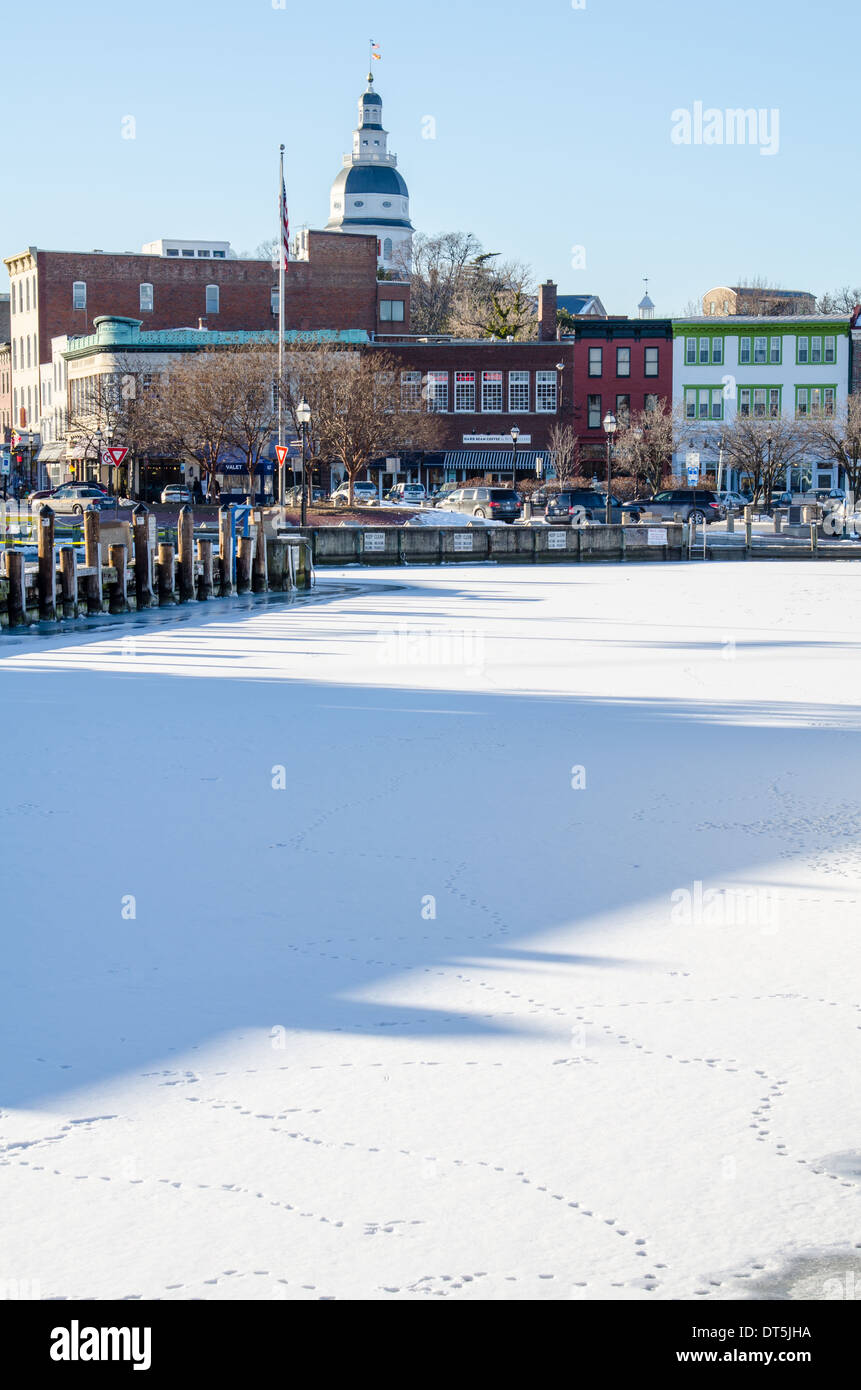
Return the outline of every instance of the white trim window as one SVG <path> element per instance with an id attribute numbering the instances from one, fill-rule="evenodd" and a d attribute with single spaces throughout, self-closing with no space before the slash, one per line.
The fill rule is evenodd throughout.
<path id="1" fill-rule="evenodd" d="M 212 314 L 218 314 L 220 311 L 220 295 L 219 286 L 211 284 L 206 286 L 205 295 L 205 312 L 207 315 Z"/>
<path id="2" fill-rule="evenodd" d="M 503 371 L 483 371 L 481 382 L 481 409 L 483 413 L 501 413 L 503 409 Z"/>
<path id="3" fill-rule="evenodd" d="M 556 413 L 557 409 L 558 383 L 558 374 L 555 370 L 540 370 L 536 372 L 536 413 Z"/>
<path id="4" fill-rule="evenodd" d="M 823 359 L 825 363 L 836 363 L 836 338 L 833 336 L 826 336 L 824 339 L 824 354 Z"/>
<path id="5" fill-rule="evenodd" d="M 692 337 L 685 338 L 685 365 L 697 365 L 697 339 Z"/>
<path id="6" fill-rule="evenodd" d="M 518 370 L 509 372 L 508 385 L 508 411 L 514 413 L 530 412 L 530 376 L 528 371 Z"/>
<path id="7" fill-rule="evenodd" d="M 751 341 L 749 337 L 743 337 L 739 339 L 738 358 L 739 365 L 748 365 L 751 361 Z"/>
<path id="8" fill-rule="evenodd" d="M 763 365 L 767 363 L 767 338 L 764 336 L 756 336 L 754 339 L 754 355 L 753 357 L 754 365 Z"/>
<path id="9" fill-rule="evenodd" d="M 835 407 L 835 387 L 810 387 L 797 389 L 796 412 L 798 416 L 818 415 L 833 416 Z"/>
<path id="10" fill-rule="evenodd" d="M 810 361 L 811 365 L 816 364 L 821 364 L 822 360 L 822 339 L 818 335 L 810 338 Z"/>
<path id="11" fill-rule="evenodd" d="M 687 419 L 714 420 L 719 420 L 723 418 L 723 393 L 722 388 L 687 388 L 685 392 L 685 414 Z"/>
<path id="12" fill-rule="evenodd" d="M 710 337 L 701 337 L 699 340 L 699 358 L 698 356 L 699 365 L 708 365 L 710 361 Z"/>
<path id="13" fill-rule="evenodd" d="M 427 399 L 429 413 L 449 413 L 449 371 L 427 371 Z"/>
<path id="14" fill-rule="evenodd" d="M 72 287 L 72 307 L 76 310 L 86 310 L 87 304 L 87 289 L 86 282 L 78 281 L 74 281 Z"/>
<path id="15" fill-rule="evenodd" d="M 404 308 L 405 301 L 398 299 L 385 299 L 380 301 L 380 322 L 403 322 L 405 317 Z"/>
<path id="16" fill-rule="evenodd" d="M 152 283 L 141 283 L 139 287 L 139 308 L 140 312 L 153 312 L 154 306 L 154 288 Z"/>
<path id="17" fill-rule="evenodd" d="M 781 355 L 782 341 L 780 337 L 770 337 L 769 352 L 769 360 L 771 365 L 779 365 L 781 362 Z"/>
<path id="18" fill-rule="evenodd" d="M 475 413 L 475 399 L 476 375 L 474 371 L 454 371 L 454 407 L 455 413 Z"/>
<path id="19" fill-rule="evenodd" d="M 420 371 L 410 370 L 401 372 L 400 380 L 401 400 L 401 408 L 405 411 L 415 411 L 421 409 L 422 393 L 422 375 Z"/>

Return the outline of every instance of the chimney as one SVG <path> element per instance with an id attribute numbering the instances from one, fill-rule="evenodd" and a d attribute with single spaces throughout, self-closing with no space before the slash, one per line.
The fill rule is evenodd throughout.
<path id="1" fill-rule="evenodd" d="M 555 340 L 557 336 L 557 286 L 551 279 L 539 286 L 538 293 L 538 335 L 539 341 Z"/>

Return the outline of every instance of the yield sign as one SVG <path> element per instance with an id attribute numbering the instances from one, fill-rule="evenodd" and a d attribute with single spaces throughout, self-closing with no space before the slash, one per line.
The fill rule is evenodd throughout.
<path id="1" fill-rule="evenodd" d="M 103 460 L 106 463 L 111 463 L 115 466 L 121 465 L 125 458 L 128 452 L 128 447 L 112 447 L 104 451 Z"/>
<path id="2" fill-rule="evenodd" d="M 289 446 L 280 445 L 276 445 L 275 448 L 276 455 L 279 466 L 283 467 L 289 455 Z"/>

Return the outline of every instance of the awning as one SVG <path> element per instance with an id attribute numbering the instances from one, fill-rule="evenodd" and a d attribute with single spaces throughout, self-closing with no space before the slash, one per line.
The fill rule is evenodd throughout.
<path id="1" fill-rule="evenodd" d="M 38 463 L 46 463 L 65 462 L 66 458 L 66 446 L 65 441 L 57 441 L 49 443 L 43 444 L 40 448 L 36 456 Z"/>
<path id="2" fill-rule="evenodd" d="M 511 471 L 514 461 L 514 449 L 496 450 L 471 449 L 467 450 L 446 452 L 443 466 L 447 469 L 471 469 L 477 472 L 496 471 Z M 518 449 L 516 461 L 518 470 L 535 472 L 536 460 L 541 459 L 546 473 L 552 465 L 552 453 L 548 451 Z"/>

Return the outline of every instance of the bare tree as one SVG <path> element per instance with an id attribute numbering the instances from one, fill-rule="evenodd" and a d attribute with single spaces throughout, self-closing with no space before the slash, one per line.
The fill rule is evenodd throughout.
<path id="1" fill-rule="evenodd" d="M 127 459 L 114 475 L 116 492 L 129 490 L 127 485 L 137 461 L 153 444 L 159 432 L 157 407 L 151 361 L 143 354 L 116 355 L 113 371 L 82 380 L 72 379 L 69 384 L 69 404 L 66 413 L 66 435 L 78 449 L 82 449 L 84 458 L 97 455 L 99 444 L 127 448 Z"/>
<path id="2" fill-rule="evenodd" d="M 671 468 L 673 454 L 689 440 L 694 422 L 688 420 L 680 407 L 674 410 L 666 398 L 661 398 L 654 408 L 633 413 L 617 432 L 614 439 L 614 454 L 620 470 L 638 480 L 642 478 L 652 493 L 660 490 L 665 476 Z"/>
<path id="3" fill-rule="evenodd" d="M 846 405 L 840 412 L 828 414 L 821 409 L 807 417 L 807 430 L 811 451 L 822 459 L 832 462 L 843 468 L 848 486 L 857 497 L 861 488 L 861 395 L 851 394 Z"/>
<path id="4" fill-rule="evenodd" d="M 179 357 L 161 377 L 157 390 L 158 431 L 165 449 L 174 455 L 199 465 L 207 483 L 206 492 L 211 492 L 216 473 L 234 446 L 238 403 L 236 373 L 225 370 L 224 350 L 208 347 L 200 352 Z"/>
<path id="5" fill-rule="evenodd" d="M 581 449 L 579 436 L 573 426 L 556 422 L 551 428 L 548 437 L 548 447 L 552 456 L 555 478 L 562 487 L 579 474 Z"/>
<path id="6" fill-rule="evenodd" d="M 811 441 L 806 422 L 780 415 L 774 417 L 736 415 L 723 434 L 725 456 L 730 466 L 750 478 L 755 498 L 761 498 L 766 508 L 770 507 L 775 484 L 780 482 L 789 468 L 802 465 L 809 456 Z"/>
<path id="7" fill-rule="evenodd" d="M 451 232 L 428 236 L 420 233 L 415 235 L 412 242 L 411 257 L 406 244 L 398 249 L 394 263 L 397 273 L 411 282 L 411 323 L 413 332 L 419 334 L 435 334 L 448 332 L 453 309 L 469 264 L 482 252 L 481 244 L 472 233 Z"/>
<path id="8" fill-rule="evenodd" d="M 496 262 L 498 253 L 482 252 L 466 267 L 452 306 L 450 329 L 456 336 L 465 337 L 529 340 L 537 337 L 538 327 L 533 278 L 530 268 L 517 261 Z"/>
<path id="9" fill-rule="evenodd" d="M 224 398 L 232 401 L 232 414 L 228 429 L 228 439 L 245 457 L 249 481 L 249 494 L 253 499 L 255 480 L 263 458 L 277 428 L 277 352 L 268 345 L 251 343 L 219 351 Z"/>
<path id="10" fill-rule="evenodd" d="M 822 314 L 842 314 L 851 315 L 855 308 L 861 305 L 861 287 L 852 288 L 845 286 L 833 292 L 826 292 L 817 299 L 816 306 L 816 312 Z"/>

